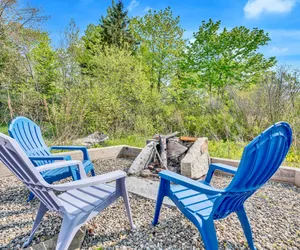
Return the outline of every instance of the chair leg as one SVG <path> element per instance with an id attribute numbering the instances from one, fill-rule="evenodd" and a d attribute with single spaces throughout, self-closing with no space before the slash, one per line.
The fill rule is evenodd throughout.
<path id="1" fill-rule="evenodd" d="M 30 202 L 35 196 L 31 191 L 27 200 L 27 202 Z"/>
<path id="2" fill-rule="evenodd" d="M 204 220 L 204 219 L 197 225 L 196 225 L 198 229 L 200 232 L 206 250 L 218 250 L 218 241 L 215 228 L 214 225 L 214 223 L 212 219 Z"/>
<path id="3" fill-rule="evenodd" d="M 256 250 L 256 249 L 254 245 L 252 233 L 251 227 L 244 207 L 243 205 L 236 213 L 237 213 L 239 219 L 243 229 L 245 235 L 249 246 L 251 250 Z"/>
<path id="4" fill-rule="evenodd" d="M 76 223 L 79 219 L 80 218 L 76 218 L 70 219 L 69 217 L 65 216 L 64 216 L 62 221 L 62 225 L 58 237 L 56 248 L 56 250 L 67 250 L 69 247 L 75 235 L 80 228 L 82 224 L 76 224 Z"/>
<path id="5" fill-rule="evenodd" d="M 136 227 L 133 222 L 131 210 L 129 200 L 128 194 L 125 183 L 125 178 L 122 178 L 117 180 L 118 183 L 119 181 L 121 195 L 124 201 L 127 215 L 129 220 L 130 225 L 132 229 L 135 229 Z"/>
<path id="6" fill-rule="evenodd" d="M 44 215 L 48 210 L 46 206 L 42 203 L 40 203 L 40 206 L 36 216 L 36 219 L 35 219 L 33 227 L 30 235 L 28 239 L 23 245 L 23 247 L 25 247 L 29 246 L 40 223 L 41 222 Z"/>
<path id="7" fill-rule="evenodd" d="M 152 224 L 155 225 L 158 223 L 159 216 L 161 208 L 163 201 L 165 195 L 166 197 L 166 191 L 168 187 L 169 189 L 170 182 L 162 178 L 161 177 L 160 182 L 158 193 L 156 204 L 155 212 L 154 217 Z"/>
<path id="8" fill-rule="evenodd" d="M 92 169 L 91 170 L 91 175 L 94 176 L 96 175 L 95 172 L 94 168 Z"/>

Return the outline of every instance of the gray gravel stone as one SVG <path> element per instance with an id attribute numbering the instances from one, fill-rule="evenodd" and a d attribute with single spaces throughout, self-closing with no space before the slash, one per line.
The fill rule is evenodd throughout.
<path id="1" fill-rule="evenodd" d="M 94 218 L 87 224 L 88 232 L 83 243 L 82 249 L 191 249 L 204 249 L 202 241 L 196 228 L 175 208 L 163 206 L 159 222 L 156 227 L 151 226 L 155 205 L 154 201 L 130 194 L 130 199 L 133 215 L 133 219 L 138 229 L 131 231 L 126 215 L 123 201 L 120 199 Z M 244 203 L 252 226 L 256 249 L 289 249 L 293 250 L 300 249 L 300 188 L 280 183 L 269 182 Z M 27 205 L 28 190 L 14 177 L 9 177 L 0 180 L 0 249 L 19 249 L 29 235 L 39 203 L 35 200 Z M 219 241 L 220 249 L 248 249 L 244 235 L 236 215 L 232 214 L 225 219 L 215 223 Z M 61 219 L 54 213 L 47 213 L 35 236 L 33 244 L 50 239 L 60 231 Z M 133 160 L 127 159 L 111 159 L 96 161 L 96 170 L 98 174 L 107 172 L 117 169 L 127 169 Z M 213 185 L 217 187 L 226 187 L 230 181 L 230 177 L 219 175 L 213 177 Z"/>

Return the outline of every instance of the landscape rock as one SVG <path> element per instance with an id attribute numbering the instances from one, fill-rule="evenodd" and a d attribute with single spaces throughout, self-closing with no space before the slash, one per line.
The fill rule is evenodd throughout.
<path id="1" fill-rule="evenodd" d="M 148 144 L 143 149 L 138 156 L 137 156 L 132 164 L 129 169 L 128 174 L 134 175 L 139 175 L 144 168 L 148 166 L 153 160 L 156 152 L 156 142 L 153 141 Z"/>
<path id="2" fill-rule="evenodd" d="M 208 142 L 207 138 L 198 138 L 191 148 L 189 150 L 185 156 L 181 161 L 181 174 L 190 178 L 197 179 L 201 178 L 201 177 L 207 173 L 209 165 L 210 159 L 208 152 Z"/>
<path id="3" fill-rule="evenodd" d="M 141 178 L 142 177 L 150 177 L 151 175 L 151 171 L 148 169 L 146 169 L 144 170 L 140 173 Z"/>
<path id="4" fill-rule="evenodd" d="M 184 146 L 178 142 L 177 142 L 174 140 L 169 140 L 167 149 L 168 157 L 178 157 L 184 153 L 188 150 L 188 148 Z"/>
<path id="5" fill-rule="evenodd" d="M 73 142 L 76 144 L 81 145 L 89 147 L 94 145 L 96 144 L 100 144 L 104 142 L 110 138 L 106 135 L 97 131 L 92 134 L 91 134 L 86 137 L 78 139 Z"/>

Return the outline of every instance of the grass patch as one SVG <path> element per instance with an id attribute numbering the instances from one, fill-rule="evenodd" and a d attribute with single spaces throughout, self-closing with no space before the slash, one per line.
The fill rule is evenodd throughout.
<path id="1" fill-rule="evenodd" d="M 141 147 L 141 148 L 145 147 L 146 143 L 146 140 L 152 137 L 153 136 L 135 135 L 131 135 L 123 138 L 116 138 L 108 139 L 104 144 L 104 146 L 108 146 L 123 145 L 127 145 L 135 147 Z"/>
<path id="2" fill-rule="evenodd" d="M 241 159 L 244 147 L 249 143 L 245 142 L 236 142 L 224 141 L 209 141 L 209 150 L 210 156 L 214 157 L 231 159 L 235 160 L 239 160 Z M 282 165 L 286 166 L 295 167 L 300 167 L 300 150 L 293 146 L 291 146 L 290 150 L 285 160 Z"/>
<path id="3" fill-rule="evenodd" d="M 0 133 L 2 133 L 8 135 L 8 125 L 2 124 L 0 124 Z"/>
<path id="4" fill-rule="evenodd" d="M 249 143 L 247 142 L 243 142 L 221 141 L 214 141 L 212 139 L 209 143 L 209 150 L 210 156 L 214 157 L 231 159 L 235 160 L 239 160 L 241 159 L 244 147 Z M 146 144 L 146 140 L 153 137 L 152 136 L 136 135 L 131 135 L 126 137 L 120 138 L 112 138 L 108 140 L 102 145 L 95 145 L 95 147 L 111 146 L 120 145 L 126 145 L 143 148 Z M 300 150 L 293 146 L 292 146 L 283 164 L 285 166 L 300 167 Z"/>

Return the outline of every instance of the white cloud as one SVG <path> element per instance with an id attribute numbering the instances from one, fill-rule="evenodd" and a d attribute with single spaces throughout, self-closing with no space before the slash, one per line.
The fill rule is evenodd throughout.
<path id="1" fill-rule="evenodd" d="M 128 7 L 128 11 L 131 11 L 135 8 L 139 6 L 139 1 L 135 0 L 131 0 L 131 1 Z"/>
<path id="2" fill-rule="evenodd" d="M 148 7 L 144 8 L 144 12 L 147 12 L 152 9 L 150 6 L 146 6 Z"/>
<path id="3" fill-rule="evenodd" d="M 267 56 L 277 56 L 281 61 L 284 57 L 286 59 L 290 57 L 296 58 L 296 57 L 300 58 L 300 45 L 299 47 L 300 39 L 300 30 L 294 29 L 286 30 L 288 29 L 275 29 L 271 30 L 266 30 L 266 32 L 268 32 L 271 39 L 268 46 L 261 48 L 261 51 Z"/>
<path id="4" fill-rule="evenodd" d="M 288 51 L 288 48 L 284 47 L 277 47 L 275 46 L 271 48 L 271 52 L 278 53 L 283 53 Z"/>
<path id="5" fill-rule="evenodd" d="M 291 11 L 292 9 L 296 4 L 296 0 L 248 0 L 244 8 L 244 13 L 247 18 L 255 18 L 259 16 L 264 13 L 287 13 Z"/>

